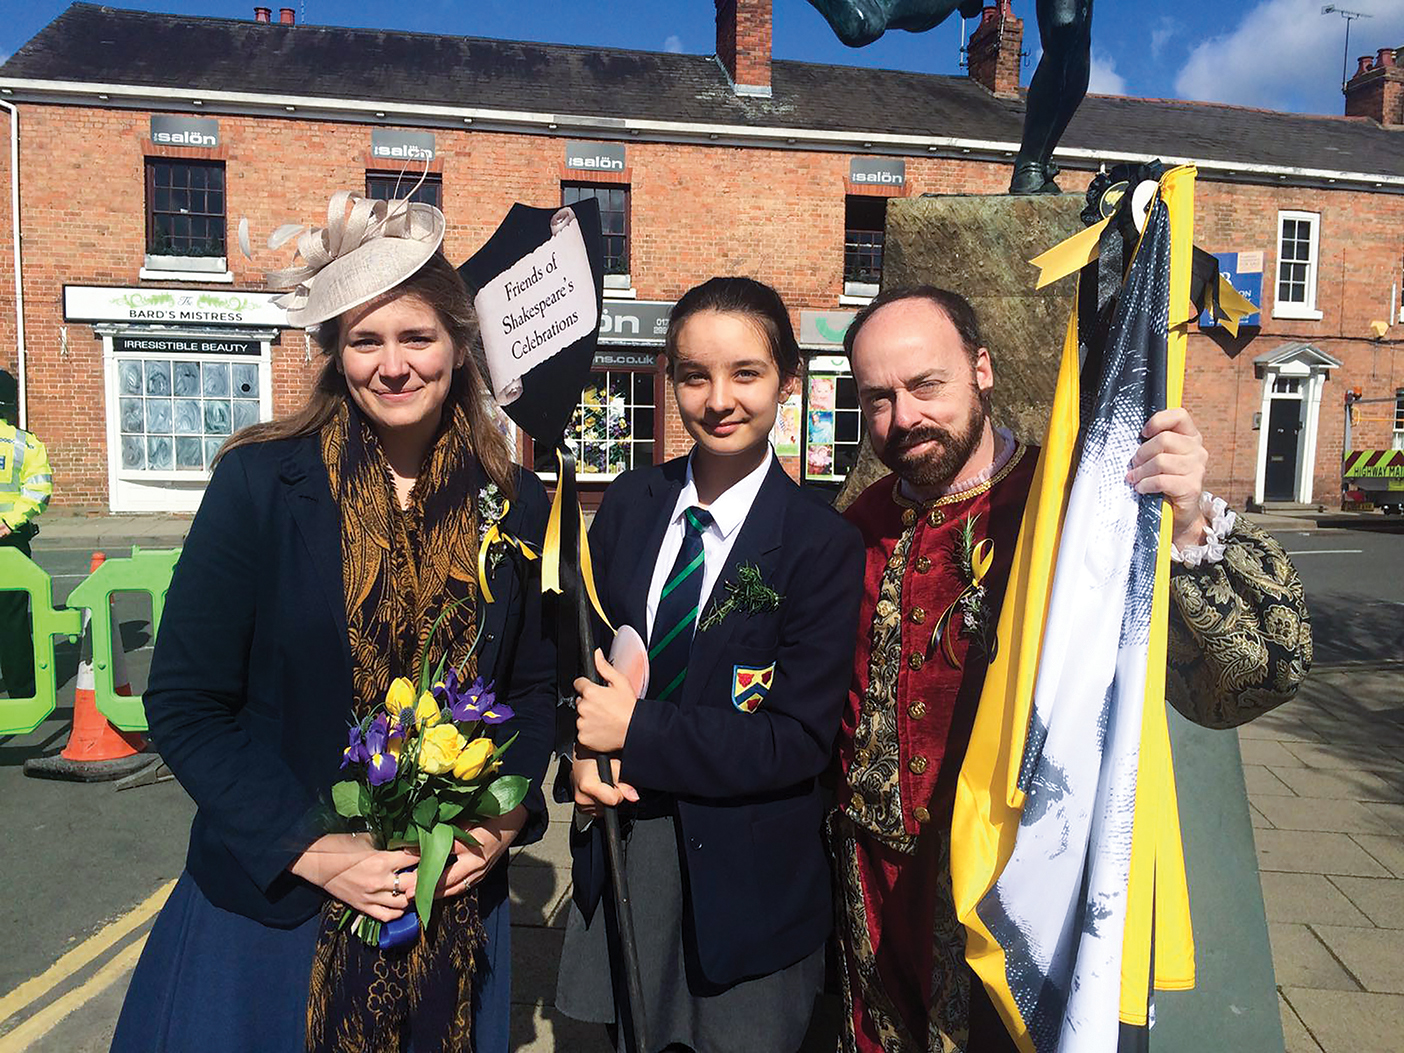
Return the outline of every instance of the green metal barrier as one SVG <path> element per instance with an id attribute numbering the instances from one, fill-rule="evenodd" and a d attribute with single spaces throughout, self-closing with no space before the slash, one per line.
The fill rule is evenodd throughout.
<path id="1" fill-rule="evenodd" d="M 97 707 L 115 726 L 125 731 L 145 731 L 146 721 L 141 697 L 116 695 L 112 669 L 113 647 L 121 644 L 115 639 L 110 614 L 110 596 L 115 592 L 145 592 L 152 600 L 152 638 L 158 629 L 171 576 L 180 550 L 141 550 L 133 546 L 132 556 L 109 559 L 70 593 L 66 606 L 54 607 L 51 576 L 16 549 L 0 545 L 0 589 L 29 592 L 32 617 L 36 689 L 33 697 L 0 699 L 0 735 L 27 734 L 35 730 L 56 708 L 57 682 L 54 636 L 64 636 L 74 643 L 82 632 L 83 607 L 103 616 L 90 618 Z"/>
<path id="2" fill-rule="evenodd" d="M 32 615 L 35 676 L 35 693 L 32 697 L 0 699 L 0 734 L 26 734 L 36 729 L 56 707 L 57 679 L 53 636 L 64 636 L 73 642 L 82 631 L 82 610 L 54 607 L 51 577 L 15 547 L 0 546 L 0 589 L 28 592 Z"/>
<path id="3" fill-rule="evenodd" d="M 160 624 L 165 597 L 180 550 L 142 550 L 133 545 L 131 557 L 109 559 L 69 593 L 69 606 L 85 607 L 94 612 L 109 611 L 111 595 L 116 592 L 144 592 L 151 598 L 153 641 Z M 118 695 L 115 690 L 112 663 L 113 648 L 121 643 L 114 640 L 112 618 L 94 616 L 91 620 L 96 705 L 99 711 L 117 728 L 124 731 L 145 731 L 147 726 L 142 696 Z"/>

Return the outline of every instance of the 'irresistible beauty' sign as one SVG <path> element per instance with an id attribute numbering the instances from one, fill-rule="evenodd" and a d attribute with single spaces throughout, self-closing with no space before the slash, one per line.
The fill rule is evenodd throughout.
<path id="1" fill-rule="evenodd" d="M 499 403 L 506 406 L 521 395 L 521 376 L 596 329 L 599 317 L 592 273 L 580 227 L 572 211 L 563 207 L 551 219 L 551 238 L 480 288 L 475 298 L 494 395 Z"/>

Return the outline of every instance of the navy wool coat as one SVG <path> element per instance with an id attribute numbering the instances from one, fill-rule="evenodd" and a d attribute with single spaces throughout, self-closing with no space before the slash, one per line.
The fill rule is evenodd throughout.
<path id="1" fill-rule="evenodd" d="M 777 611 L 749 614 L 737 611 L 695 636 L 683 691 L 674 701 L 639 700 L 622 751 L 621 778 L 634 786 L 673 794 L 687 889 L 686 949 L 709 982 L 722 986 L 775 972 L 806 957 L 824 943 L 831 929 L 831 880 L 822 837 L 823 803 L 818 779 L 828 766 L 850 680 L 863 581 L 864 555 L 860 534 L 814 493 L 800 489 L 773 461 L 704 610 L 726 597 L 725 586 L 746 563 L 758 567 L 765 582 L 784 597 Z M 661 543 L 686 476 L 686 458 L 623 474 L 607 490 L 589 535 L 602 603 L 613 625 L 629 624 L 645 635 L 647 595 Z M 608 883 L 602 833 L 598 822 L 583 832 L 571 828 L 576 903 L 589 919 Z M 752 713 L 733 704 L 736 672 L 775 667 L 770 691 Z"/>
<path id="2" fill-rule="evenodd" d="M 336 781 L 351 715 L 352 682 L 341 561 L 341 525 L 315 436 L 253 444 L 232 450 L 216 467 L 174 572 L 155 646 L 145 703 L 151 737 L 164 760 L 197 804 L 185 865 L 211 903 L 269 925 L 290 928 L 311 917 L 324 902 L 324 892 L 287 872 L 287 867 L 328 827 L 330 786 Z M 519 561 L 506 558 L 494 573 L 477 667 L 517 713 L 494 732 L 520 735 L 504 756 L 504 772 L 525 775 L 534 782 L 526 803 L 531 816 L 517 843 L 538 839 L 546 828 L 545 802 L 539 787 L 550 754 L 555 698 L 555 647 L 544 633 L 537 563 L 524 581 Z M 548 511 L 544 489 L 534 475 L 521 472 L 505 529 L 539 547 Z"/>

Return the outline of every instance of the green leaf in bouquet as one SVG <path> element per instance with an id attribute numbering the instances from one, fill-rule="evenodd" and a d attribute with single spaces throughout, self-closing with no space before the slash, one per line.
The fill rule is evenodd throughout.
<path id="1" fill-rule="evenodd" d="M 497 810 L 497 815 L 504 815 L 519 805 L 524 799 L 530 787 L 530 780 L 521 775 L 506 775 L 497 778 L 485 788 L 484 800 L 494 800 Z"/>
<path id="2" fill-rule="evenodd" d="M 334 784 L 331 792 L 333 804 L 338 814 L 346 818 L 361 816 L 365 814 L 361 804 L 363 785 L 353 780 L 344 780 Z"/>
<path id="3" fill-rule="evenodd" d="M 428 797 L 418 803 L 413 810 L 412 817 L 415 824 L 422 829 L 430 829 L 435 825 L 439 806 L 438 800 L 433 797 Z"/>
<path id="4" fill-rule="evenodd" d="M 505 742 L 497 746 L 485 765 L 484 770 L 490 770 L 492 765 L 498 761 L 499 759 L 514 742 L 520 733 L 515 731 Z"/>
<path id="5" fill-rule="evenodd" d="M 367 785 L 358 783 L 358 806 L 360 810 L 359 814 L 368 818 L 372 818 L 375 812 L 373 798 L 370 789 Z"/>
<path id="6" fill-rule="evenodd" d="M 438 823 L 431 830 L 420 830 L 420 860 L 416 877 L 415 908 L 419 918 L 422 931 L 426 932 L 432 908 L 435 888 L 443 871 L 454 841 L 454 828 L 445 823 Z"/>
<path id="7" fill-rule="evenodd" d="M 429 678 L 430 645 L 433 641 L 443 620 L 467 599 L 460 599 L 446 606 L 434 621 L 426 641 L 422 657 L 416 693 L 416 699 L 432 686 L 432 682 Z"/>
<path id="8" fill-rule="evenodd" d="M 438 817 L 441 821 L 450 822 L 460 814 L 464 809 L 463 803 L 459 801 L 443 801 L 441 800 L 438 807 Z"/>

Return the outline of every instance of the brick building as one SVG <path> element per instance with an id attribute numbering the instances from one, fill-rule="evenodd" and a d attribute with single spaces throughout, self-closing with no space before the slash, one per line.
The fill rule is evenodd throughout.
<path id="1" fill-rule="evenodd" d="M 1006 0 L 986 9 L 970 40 L 968 76 L 941 76 L 771 60 L 769 0 L 717 0 L 717 56 L 694 56 L 291 24 L 294 11 L 257 8 L 253 20 L 197 18 L 74 4 L 0 67 L 0 203 L 0 363 L 22 375 L 26 421 L 49 444 L 60 505 L 126 511 L 193 508 L 211 455 L 232 429 L 297 407 L 316 373 L 308 344 L 262 293 L 261 269 L 283 264 L 282 253 L 242 258 L 234 227 L 247 216 L 257 244 L 281 222 L 318 222 L 318 207 L 338 188 L 390 194 L 406 169 L 448 216 L 447 254 L 457 262 L 476 250 L 515 200 L 544 207 L 587 194 L 601 201 L 610 269 L 597 377 L 576 418 L 583 463 L 596 487 L 620 469 L 687 449 L 657 360 L 668 307 L 686 288 L 716 273 L 749 273 L 777 286 L 793 310 L 809 373 L 776 439 L 793 472 L 818 483 L 841 479 L 860 438 L 856 402 L 837 346 L 851 313 L 877 290 L 886 200 L 896 195 L 1002 192 L 1023 121 L 1018 86 L 1023 25 Z M 1211 446 L 1211 486 L 1236 505 L 1266 500 L 1334 503 L 1339 498 L 1345 391 L 1358 388 L 1367 400 L 1354 426 L 1354 447 L 1404 445 L 1404 358 L 1399 351 L 1404 178 L 1404 75 L 1390 49 L 1362 61 L 1346 95 L 1348 117 L 1326 118 L 1172 101 L 1089 96 L 1058 151 L 1066 190 L 1084 188 L 1099 164 L 1156 157 L 1200 166 L 1196 243 L 1218 254 L 1264 312 L 1237 342 L 1194 326 L 1186 398 Z M 15 215 L 19 218 L 22 304 L 16 302 Z"/>

